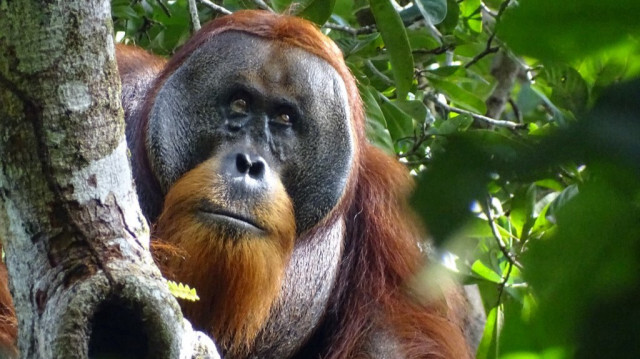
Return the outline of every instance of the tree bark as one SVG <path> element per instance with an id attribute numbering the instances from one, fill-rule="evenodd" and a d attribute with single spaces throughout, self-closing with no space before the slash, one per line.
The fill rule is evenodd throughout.
<path id="1" fill-rule="evenodd" d="M 495 119 L 499 120 L 504 110 L 521 69 L 520 64 L 507 53 L 504 51 L 500 51 L 495 55 L 491 68 L 491 73 L 496 80 L 496 84 L 491 94 L 486 102 L 487 108 L 486 116 Z"/>
<path id="2" fill-rule="evenodd" d="M 123 114 L 120 103 L 120 85 L 116 67 L 109 1 L 74 0 L 70 1 L 0 1 L 0 234 L 11 279 L 10 285 L 19 322 L 18 347 L 22 358 L 83 358 L 102 355 L 137 358 L 217 357 L 211 339 L 191 330 L 150 256 L 148 227 L 141 213 L 133 187 L 124 134 Z"/>

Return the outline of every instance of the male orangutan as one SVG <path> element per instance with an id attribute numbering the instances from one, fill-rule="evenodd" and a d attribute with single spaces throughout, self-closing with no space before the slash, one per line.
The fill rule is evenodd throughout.
<path id="1" fill-rule="evenodd" d="M 182 304 L 184 312 L 195 327 L 211 334 L 226 358 L 470 358 L 461 327 L 464 314 L 452 289 L 433 294 L 428 301 L 411 295 L 407 282 L 425 262 L 418 245 L 421 237 L 405 200 L 413 185 L 405 167 L 367 142 L 362 104 L 355 83 L 336 45 L 307 20 L 260 11 L 240 11 L 207 24 L 167 62 L 135 48 L 118 47 L 118 63 L 122 79 L 128 140 L 136 184 L 143 212 L 154 225 L 155 256 L 167 277 L 196 288 L 201 300 Z"/>

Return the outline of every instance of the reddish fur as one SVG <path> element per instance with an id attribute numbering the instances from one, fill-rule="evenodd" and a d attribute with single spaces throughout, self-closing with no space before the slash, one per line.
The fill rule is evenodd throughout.
<path id="1" fill-rule="evenodd" d="M 17 331 L 18 327 L 11 295 L 8 286 L 8 274 L 4 263 L 0 263 L 0 357 L 3 353 L 10 354 L 16 354 L 15 344 L 17 337 Z M 0 244 L 0 251 L 2 250 L 2 246 Z"/>
<path id="2" fill-rule="evenodd" d="M 269 196 L 258 203 L 253 203 L 249 211 L 256 222 L 269 234 L 267 238 L 255 237 L 245 233 L 239 237 L 217 226 L 203 225 L 202 220 L 195 217 L 198 204 L 204 199 L 228 209 L 245 205 L 245 203 L 232 203 L 226 198 L 227 188 L 218 176 L 217 159 L 211 159 L 186 174 L 174 184 L 165 198 L 165 208 L 156 224 L 155 236 L 187 254 L 183 257 L 170 255 L 160 264 L 164 274 L 172 273 L 171 278 L 197 289 L 200 300 L 196 302 L 184 302 L 182 306 L 185 314 L 196 327 L 206 329 L 227 352 L 237 355 L 246 352 L 267 319 L 270 310 L 281 290 L 284 269 L 292 251 L 295 235 L 295 224 L 291 202 L 280 182 L 275 181 L 277 185 Z"/>
<path id="3" fill-rule="evenodd" d="M 295 18 L 257 11 L 241 11 L 209 23 L 184 47 L 171 59 L 155 83 L 148 99 L 152 99 L 167 77 L 175 71 L 193 51 L 218 33 L 231 30 L 242 31 L 285 44 L 302 48 L 330 63 L 343 78 L 348 92 L 356 154 L 347 189 L 338 207 L 332 212 L 331 216 L 344 216 L 347 224 L 344 252 L 337 284 L 323 323 L 297 358 L 320 357 L 328 359 L 367 358 L 366 345 L 367 337 L 376 326 L 387 329 L 399 340 L 406 358 L 470 358 L 460 326 L 460 313 L 455 292 L 438 295 L 427 304 L 418 303 L 406 293 L 406 283 L 424 264 L 424 258 L 416 244 L 421 240 L 420 230 L 415 227 L 405 199 L 412 187 L 412 182 L 403 166 L 388 155 L 368 144 L 365 135 L 364 114 L 354 78 L 348 70 L 336 45 L 309 22 Z M 198 244 L 203 242 L 196 240 L 190 242 L 196 246 L 182 248 L 197 255 L 179 265 L 174 263 L 172 269 L 195 265 L 185 270 L 196 280 L 192 283 L 204 296 L 213 296 L 214 289 L 198 286 L 205 276 L 209 279 L 213 274 L 204 268 L 209 258 Z M 230 333 L 209 323 L 219 338 L 235 343 L 249 343 L 255 335 L 253 327 L 259 324 L 241 324 L 237 317 L 233 316 L 222 321 L 235 329 Z M 187 216 L 172 220 L 163 216 L 170 227 L 157 229 L 166 234 L 188 228 L 196 237 L 205 235 L 201 230 L 193 228 Z M 152 101 L 147 101 L 141 117 L 136 123 L 139 142 L 138 150 L 143 149 L 145 127 Z M 186 200 L 194 193 L 205 195 L 191 180 L 186 180 L 186 189 L 176 188 L 175 201 Z M 237 278 L 241 287 L 254 285 L 259 275 L 257 267 L 247 267 L 248 279 Z M 133 57 L 128 61 L 119 56 L 119 64 L 127 71 L 135 71 L 128 66 L 144 67 L 143 59 Z M 195 320 L 203 320 L 205 328 L 212 309 L 194 309 Z M 285 260 L 288 244 L 276 251 L 266 255 L 269 261 L 276 259 Z M 260 317 L 271 304 L 247 302 L 243 306 L 253 307 Z M 222 306 L 247 299 L 243 297 L 244 292 L 236 290 Z M 288 214 L 280 216 L 277 225 L 285 227 Z M 257 257 L 241 251 L 251 262 Z M 161 64 L 152 59 L 155 73 Z M 231 268 L 236 269 L 236 262 L 227 262 Z M 175 202 L 171 196 L 166 203 Z"/>
<path id="4" fill-rule="evenodd" d="M 155 56 L 139 48 L 117 44 L 116 49 L 116 57 L 122 84 L 123 109 L 125 114 L 127 139 L 130 147 L 133 172 L 140 188 L 150 188 L 147 192 L 141 195 L 140 199 L 143 210 L 147 210 L 151 207 L 162 205 L 162 192 L 158 183 L 150 168 L 144 141 L 146 141 L 146 121 L 142 120 L 141 107 L 139 103 L 143 103 L 149 97 L 148 93 L 152 85 L 166 64 L 166 59 Z M 159 213 L 152 213 L 148 220 L 154 222 Z"/>
<path id="5" fill-rule="evenodd" d="M 469 358 L 469 353 L 460 328 L 448 318 L 450 309 L 456 312 L 457 308 L 450 308 L 445 298 L 433 300 L 427 305 L 422 305 L 410 298 L 406 291 L 406 283 L 425 263 L 417 244 L 421 240 L 421 236 L 405 200 L 412 186 L 412 182 L 405 168 L 395 160 L 372 146 L 368 145 L 366 154 L 361 157 L 361 170 L 356 189 L 356 195 L 347 217 L 350 221 L 347 225 L 348 229 L 345 260 L 339 281 L 339 298 L 336 306 L 343 304 L 338 321 L 339 330 L 335 337 L 336 341 L 328 358 L 351 358 L 362 346 L 371 314 L 376 312 L 376 306 L 382 306 L 381 312 L 390 325 L 390 331 L 396 335 L 401 342 L 406 358 Z M 371 298 L 376 298 L 373 304 Z"/>
<path id="6" fill-rule="evenodd" d="M 343 79 L 348 93 L 355 139 L 354 141 L 360 148 L 356 150 L 356 164 L 358 155 L 365 152 L 366 140 L 363 108 L 355 80 L 344 62 L 341 51 L 333 41 L 319 32 L 316 26 L 310 22 L 300 18 L 279 15 L 265 11 L 245 10 L 236 12 L 231 15 L 218 18 L 208 23 L 171 58 L 155 83 L 148 98 L 153 99 L 168 77 L 175 72 L 192 53 L 217 34 L 227 31 L 241 31 L 288 45 L 299 47 L 323 59 L 333 66 Z M 147 101 L 140 122 L 140 128 L 146 128 L 153 101 Z M 356 176 L 352 173 L 350 177 L 351 187 Z M 141 143 L 146 142 L 144 136 Z M 348 189 L 347 194 L 352 192 Z"/>
<path id="7" fill-rule="evenodd" d="M 121 44 L 116 44 L 116 58 L 119 72 L 122 78 L 130 74 L 145 72 L 150 73 L 155 78 L 156 73 L 162 70 L 166 62 L 166 60 L 151 54 L 141 49 L 134 47 Z"/>
<path id="8" fill-rule="evenodd" d="M 452 322 L 458 310 L 454 298 L 448 304 L 444 297 L 425 306 L 415 302 L 403 292 L 404 284 L 425 264 L 417 244 L 422 239 L 414 224 L 405 200 L 413 185 L 404 166 L 371 145 L 366 141 L 363 109 L 355 81 L 343 60 L 341 52 L 332 41 L 320 33 L 314 25 L 302 19 L 258 11 L 239 11 L 230 16 L 220 18 L 206 25 L 199 34 L 172 58 L 156 85 L 156 90 L 171 73 L 177 69 L 194 50 L 219 33 L 232 30 L 245 32 L 301 48 L 323 59 L 333 66 L 344 80 L 348 93 L 356 147 L 355 164 L 346 193 L 333 215 L 346 214 L 347 230 L 344 256 L 334 298 L 328 312 L 338 314 L 333 318 L 329 318 L 319 332 L 334 334 L 327 344 L 324 338 L 315 338 L 326 351 L 325 358 L 336 359 L 361 357 L 367 335 L 372 328 L 372 316 L 381 311 L 390 327 L 390 331 L 398 335 L 407 358 L 466 358 L 470 357 L 459 323 Z"/>

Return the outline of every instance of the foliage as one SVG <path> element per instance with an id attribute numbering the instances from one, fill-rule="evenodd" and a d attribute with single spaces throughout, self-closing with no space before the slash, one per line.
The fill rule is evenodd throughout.
<path id="1" fill-rule="evenodd" d="M 192 301 L 197 301 L 200 299 L 196 292 L 196 288 L 191 288 L 187 285 L 182 283 L 178 283 L 174 281 L 167 280 L 167 285 L 169 290 L 174 297 L 181 299 Z"/>
<path id="2" fill-rule="evenodd" d="M 466 283 L 478 283 L 489 320 L 477 356 L 481 358 L 633 358 L 640 357 L 640 310 L 637 299 L 640 293 L 640 69 L 640 4 L 635 0 L 604 1 L 506 0 L 427 0 L 403 1 L 377 0 L 293 1 L 275 0 L 267 3 L 274 9 L 299 15 L 314 21 L 337 42 L 358 82 L 366 108 L 369 140 L 405 162 L 419 180 L 413 202 L 442 251 L 456 260 L 448 264 Z M 187 0 L 113 0 L 113 16 L 120 37 L 161 54 L 170 54 L 191 35 Z M 226 0 L 219 4 L 230 10 L 261 7 L 261 1 Z M 203 22 L 217 14 L 201 3 L 198 11 Z"/>

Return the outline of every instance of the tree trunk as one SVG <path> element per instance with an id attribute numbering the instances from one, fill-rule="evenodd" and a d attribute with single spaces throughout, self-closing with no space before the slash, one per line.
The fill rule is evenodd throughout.
<path id="1" fill-rule="evenodd" d="M 72 1 L 0 1 L 0 234 L 11 279 L 10 285 L 19 322 L 18 349 L 22 358 L 82 358 L 105 355 L 132 358 L 190 358 L 199 349 L 204 358 L 217 355 L 211 341 L 201 334 L 191 331 L 152 260 L 149 251 L 149 230 L 139 208 L 132 182 L 125 141 L 119 79 L 116 68 L 109 1 L 76 0 Z"/>

